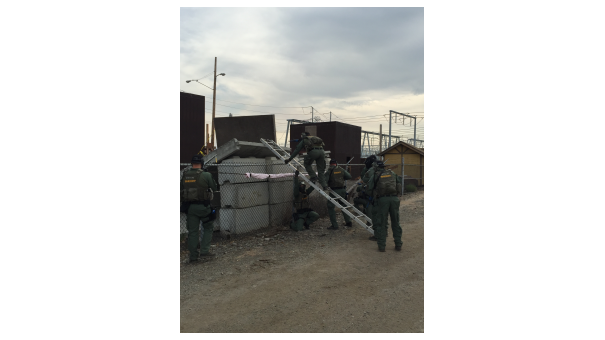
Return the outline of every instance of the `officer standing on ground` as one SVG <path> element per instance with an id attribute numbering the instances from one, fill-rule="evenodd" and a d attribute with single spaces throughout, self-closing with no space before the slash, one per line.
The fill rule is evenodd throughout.
<path id="1" fill-rule="evenodd" d="M 297 156 L 304 146 L 308 154 L 304 158 L 304 166 L 314 184 L 319 176 L 319 182 L 325 191 L 327 188 L 327 184 L 324 176 L 324 172 L 326 167 L 325 159 L 324 144 L 321 138 L 315 136 L 311 136 L 308 132 L 303 132 L 301 135 L 301 140 L 295 149 L 291 154 L 288 160 L 284 161 L 287 165 L 293 158 Z M 318 175 L 316 176 L 312 168 L 312 165 L 315 160 Z"/>
<path id="2" fill-rule="evenodd" d="M 367 184 L 371 175 L 373 174 L 377 167 L 376 164 L 377 157 L 374 155 L 372 155 L 367 158 L 365 162 L 365 166 L 362 170 L 361 174 L 362 180 L 366 185 L 364 190 L 367 195 L 367 199 L 371 202 L 369 209 L 369 214 L 365 214 L 372 219 L 373 224 L 372 229 L 376 232 L 376 222 L 373 214 L 375 213 L 374 204 L 375 204 L 374 197 L 374 193 L 370 190 L 368 188 Z M 375 235 L 369 237 L 369 240 L 374 241 L 378 241 Z M 388 231 L 389 230 L 385 229 L 385 240 L 388 236 Z"/>
<path id="3" fill-rule="evenodd" d="M 298 176 L 300 171 L 296 170 L 294 180 L 293 195 L 294 193 L 294 202 L 293 202 L 295 211 L 290 228 L 296 231 L 302 231 L 305 229 L 309 229 L 311 224 L 319 218 L 319 214 L 313 211 L 309 206 L 309 195 L 314 189 L 311 185 L 307 190 L 304 182 L 299 182 Z"/>
<path id="4" fill-rule="evenodd" d="M 376 158 L 371 159 L 368 164 L 368 162 L 369 157 L 366 161 L 366 166 L 362 171 L 362 175 L 361 175 L 363 183 L 368 183 L 370 176 L 372 176 L 375 171 L 376 171 L 377 167 Z"/>
<path id="5" fill-rule="evenodd" d="M 210 173 L 206 172 L 202 169 L 203 157 L 199 154 L 192 157 L 192 169 L 184 173 L 181 183 L 181 202 L 189 207 L 186 209 L 187 215 L 188 241 L 188 247 L 190 259 L 190 263 L 198 261 L 200 257 L 210 258 L 216 255 L 209 252 L 210 245 L 214 228 L 213 223 L 215 215 L 210 205 L 213 192 L 218 190 Z M 201 219 L 204 231 L 199 254 L 197 248 L 199 240 L 199 225 Z"/>
<path id="6" fill-rule="evenodd" d="M 354 204 L 358 207 L 360 206 L 364 209 L 359 209 L 367 216 L 371 219 L 373 224 L 371 228 L 375 231 L 376 226 L 376 222 L 374 219 L 373 213 L 374 201 L 373 196 L 371 192 L 368 188 L 368 185 L 364 183 L 363 185 L 358 185 L 357 189 L 358 195 L 354 200 Z M 369 237 L 369 240 L 378 241 L 374 235 Z M 386 235 L 388 237 L 388 231 Z"/>
<path id="7" fill-rule="evenodd" d="M 374 155 L 372 155 L 365 159 L 365 166 L 362 170 L 360 176 L 363 180 L 365 174 L 369 171 L 372 166 L 374 162 L 375 162 L 377 157 Z"/>
<path id="8" fill-rule="evenodd" d="M 325 174 L 328 179 L 328 186 L 338 195 L 346 200 L 346 191 L 345 180 L 351 179 L 352 177 L 348 172 L 339 166 L 336 160 L 332 159 L 329 167 Z M 328 200 L 327 205 L 331 226 L 326 229 L 335 230 L 339 229 L 336 219 L 335 206 L 332 202 Z M 345 226 L 352 226 L 351 219 L 344 211 L 342 212 L 345 222 Z M 330 193 L 330 197 L 335 198 L 334 194 Z"/>
<path id="9" fill-rule="evenodd" d="M 384 253 L 386 244 L 387 220 L 390 214 L 391 220 L 391 226 L 396 250 L 400 251 L 402 244 L 402 229 L 399 223 L 399 211 L 400 203 L 398 195 L 401 191 L 401 178 L 389 169 L 385 169 L 385 164 L 381 161 L 376 161 L 377 168 L 369 179 L 368 183 L 369 189 L 374 190 L 375 202 L 373 214 L 375 219 L 375 233 L 379 250 Z"/>

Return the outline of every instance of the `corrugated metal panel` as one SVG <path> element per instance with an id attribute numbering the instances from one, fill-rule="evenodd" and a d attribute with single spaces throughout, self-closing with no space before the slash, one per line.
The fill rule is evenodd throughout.
<path id="1" fill-rule="evenodd" d="M 187 163 L 191 161 L 191 157 L 197 153 L 205 145 L 205 97 L 180 91 L 180 163 Z"/>
<path id="2" fill-rule="evenodd" d="M 361 158 L 361 127 L 340 122 L 323 122 L 319 123 L 297 124 L 290 125 L 291 135 L 290 140 L 299 139 L 302 132 L 309 128 L 315 126 L 317 130 L 316 135 L 322 139 L 326 145 L 325 149 L 331 151 L 331 157 L 336 160 L 341 164 L 345 164 L 348 160 L 353 159 L 352 163 L 360 164 Z M 352 168 L 351 174 L 354 178 L 360 175 L 361 167 Z M 298 143 L 294 142 L 290 142 L 290 147 L 295 148 Z"/>

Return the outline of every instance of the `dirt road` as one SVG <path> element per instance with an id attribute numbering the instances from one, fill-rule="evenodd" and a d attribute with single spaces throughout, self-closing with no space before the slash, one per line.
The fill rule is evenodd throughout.
<path id="1" fill-rule="evenodd" d="M 245 332 L 258 333 L 281 332 L 321 332 L 424 332 L 424 191 L 404 195 L 401 202 L 400 216 L 403 230 L 403 251 L 395 251 L 390 229 L 385 253 L 379 252 L 375 241 L 368 240 L 370 233 L 358 226 L 334 231 L 325 229 L 330 225 L 329 218 L 322 218 L 312 225 L 310 230 L 295 232 L 283 228 L 266 230 L 247 237 L 240 237 L 234 240 L 213 240 L 212 251 L 218 254 L 217 258 L 201 264 L 181 264 L 181 332 Z M 343 224 L 341 215 L 338 221 Z"/>

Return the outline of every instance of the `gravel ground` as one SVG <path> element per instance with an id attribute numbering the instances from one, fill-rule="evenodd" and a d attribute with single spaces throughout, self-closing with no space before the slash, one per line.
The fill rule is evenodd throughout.
<path id="1" fill-rule="evenodd" d="M 330 223 L 327 217 L 320 219 L 312 225 L 310 230 L 295 232 L 286 227 L 264 229 L 252 234 L 229 240 L 214 236 L 211 251 L 218 255 L 215 259 L 196 264 L 185 263 L 188 257 L 186 250 L 181 252 L 181 332 L 323 332 L 423 332 L 424 322 L 424 190 L 404 195 L 401 199 L 400 220 L 403 230 L 403 251 L 395 251 L 390 229 L 385 253 L 378 252 L 376 242 L 367 240 L 370 234 L 360 226 L 343 227 L 344 221 L 339 213 L 340 230 L 326 230 Z"/>

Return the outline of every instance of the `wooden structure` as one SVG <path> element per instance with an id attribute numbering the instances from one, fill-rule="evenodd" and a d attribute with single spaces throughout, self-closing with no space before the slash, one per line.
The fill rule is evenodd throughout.
<path id="1" fill-rule="evenodd" d="M 404 184 L 413 184 L 417 186 L 424 186 L 424 151 L 410 144 L 400 141 L 377 155 L 383 156 L 385 165 L 389 165 L 393 166 L 392 170 L 399 175 L 401 175 L 401 164 L 404 164 L 403 172 L 404 176 Z"/>

